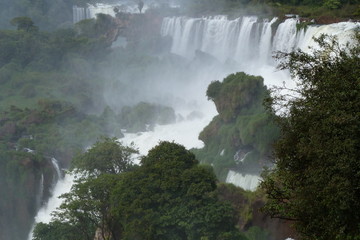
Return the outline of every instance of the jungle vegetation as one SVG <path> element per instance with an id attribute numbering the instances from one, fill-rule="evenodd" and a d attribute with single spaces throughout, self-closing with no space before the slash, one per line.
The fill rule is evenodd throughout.
<path id="1" fill-rule="evenodd" d="M 275 145 L 274 152 L 276 167 L 266 173 L 262 188 L 266 190 L 268 199 L 265 210 L 274 217 L 293 220 L 298 231 L 303 239 L 358 239 L 360 235 L 359 177 L 360 169 L 359 161 L 360 93 L 360 40 L 358 32 L 352 42 L 344 46 L 339 45 L 333 37 L 323 36 L 317 39 L 319 47 L 309 54 L 301 51 L 297 51 L 290 53 L 281 53 L 277 56 L 282 59 L 281 68 L 289 69 L 293 75 L 299 79 L 299 88 L 290 98 L 280 94 L 275 94 L 269 100 L 270 107 L 275 111 L 282 107 L 281 114 L 277 114 L 277 121 L 281 129 L 280 138 Z"/>

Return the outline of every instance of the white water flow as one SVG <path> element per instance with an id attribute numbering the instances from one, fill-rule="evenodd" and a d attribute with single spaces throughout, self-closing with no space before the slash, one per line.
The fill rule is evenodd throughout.
<path id="1" fill-rule="evenodd" d="M 198 136 L 205 126 L 211 121 L 212 117 L 217 113 L 212 109 L 207 112 L 206 116 L 200 118 L 190 119 L 185 119 L 177 122 L 173 124 L 165 125 L 157 125 L 153 131 L 137 133 L 131 133 L 125 134 L 124 138 L 120 139 L 126 146 L 133 142 L 139 149 L 140 155 L 146 155 L 149 150 L 155 146 L 161 141 L 173 141 L 180 144 L 184 145 L 187 149 L 194 148 L 202 148 L 204 144 L 202 141 L 198 140 Z"/>
<path id="2" fill-rule="evenodd" d="M 246 190 L 254 191 L 257 187 L 259 184 L 261 179 L 258 175 L 246 174 L 239 173 L 232 170 L 230 170 L 227 176 L 226 181 L 227 183 L 231 183 L 237 186 L 239 186 Z"/>
<path id="3" fill-rule="evenodd" d="M 349 22 L 345 22 L 327 25 L 312 25 L 308 26 L 306 31 L 303 29 L 298 32 L 296 26 L 300 20 L 294 18 L 290 18 L 279 24 L 277 28 L 273 29 L 278 18 L 270 20 L 266 19 L 262 20 L 255 16 L 248 16 L 230 20 L 225 16 L 217 16 L 215 17 L 192 18 L 184 17 L 169 17 L 164 19 L 161 31 L 162 36 L 169 36 L 173 38 L 172 51 L 174 53 L 190 59 L 194 57 L 195 50 L 199 50 L 212 56 L 224 63 L 231 63 L 237 66 L 232 70 L 239 71 L 244 71 L 250 74 L 259 75 L 263 76 L 266 84 L 282 85 L 283 81 L 291 82 L 289 77 L 285 72 L 275 72 L 276 63 L 271 57 L 275 51 L 280 51 L 289 52 L 299 48 L 304 51 L 308 51 L 310 46 L 314 46 L 313 37 L 318 37 L 322 34 L 326 34 L 336 36 L 342 44 L 350 40 L 350 36 L 356 28 L 360 27 L 360 23 Z"/>
<path id="4" fill-rule="evenodd" d="M 53 167 L 56 172 L 56 176 L 59 180 L 60 179 L 62 175 L 61 172 L 57 159 L 53 158 L 51 158 L 51 160 Z"/>
<path id="5" fill-rule="evenodd" d="M 38 210 L 41 207 L 43 199 L 44 193 L 44 176 L 42 172 L 39 183 L 39 188 L 36 198 L 36 206 Z"/>
<path id="6" fill-rule="evenodd" d="M 114 12 L 115 7 L 119 12 L 124 13 L 138 14 L 139 12 L 138 5 L 138 1 L 130 0 L 117 0 L 110 4 L 102 3 L 87 4 L 84 8 L 76 5 L 73 6 L 73 23 L 76 23 L 80 21 L 85 19 L 96 18 L 96 14 L 101 13 L 110 15 L 114 17 L 116 13 Z M 144 4 L 142 10 L 142 14 L 146 11 L 151 8 L 157 8 L 162 7 L 155 1 L 150 1 L 142 0 Z M 168 7 L 173 8 L 177 8 L 179 7 L 175 2 L 171 1 L 167 1 Z"/>
<path id="7" fill-rule="evenodd" d="M 55 158 L 51 158 L 51 162 L 56 173 L 56 178 L 57 176 L 56 182 L 54 182 L 54 187 L 52 190 L 52 195 L 47 203 L 40 208 L 35 218 L 35 221 L 31 230 L 28 237 L 28 240 L 31 240 L 33 236 L 33 231 L 36 224 L 37 223 L 41 222 L 45 223 L 49 223 L 51 219 L 51 213 L 56 210 L 57 207 L 59 207 L 62 201 L 59 197 L 61 195 L 70 191 L 71 187 L 73 183 L 73 176 L 66 174 L 63 178 L 62 176 L 60 168 L 58 162 Z M 43 180 L 43 175 L 42 177 L 42 182 Z"/>
<path id="8" fill-rule="evenodd" d="M 254 16 L 248 16 L 230 20 L 225 16 L 217 16 L 215 17 L 190 18 L 184 17 L 169 17 L 164 19 L 161 31 L 162 36 L 169 36 L 173 38 L 172 52 L 187 58 L 192 59 L 197 49 L 212 56 L 223 63 L 234 66 L 230 70 L 231 72 L 242 71 L 255 75 L 261 75 L 264 79 L 264 83 L 269 86 L 273 85 L 294 88 L 296 84 L 285 71 L 276 71 L 276 63 L 271 57 L 275 51 L 289 52 L 298 49 L 308 52 L 310 47 L 316 47 L 313 38 L 325 34 L 337 37 L 341 45 L 351 40 L 351 35 L 356 29 L 360 27 L 360 23 L 346 22 L 322 26 L 316 25 L 308 26 L 307 30 L 302 29 L 298 32 L 296 27 L 299 21 L 297 18 L 290 18 L 279 24 L 277 28 L 273 29 L 276 22 L 277 18 L 261 20 Z M 255 190 L 259 182 L 260 178 L 256 175 L 244 174 L 233 171 L 229 171 L 226 181 L 234 184 L 248 190 Z"/>
<path id="9" fill-rule="evenodd" d="M 210 66 L 205 63 L 196 66 L 197 71 L 194 77 L 182 85 L 170 86 L 172 80 L 163 83 L 163 91 L 180 91 L 184 98 L 179 101 L 185 102 L 180 110 L 179 105 L 170 103 L 175 109 L 177 113 L 182 115 L 183 119 L 173 124 L 162 126 L 156 126 L 153 131 L 134 134 L 125 134 L 125 138 L 119 139 L 126 144 L 134 142 L 139 149 L 140 153 L 144 155 L 161 140 L 174 141 L 183 145 L 187 148 L 202 147 L 203 143 L 197 139 L 200 132 L 216 114 L 214 104 L 206 100 L 205 94 L 208 84 L 213 80 L 221 80 L 229 74 L 238 71 L 243 71 L 250 74 L 263 76 L 265 84 L 269 86 L 273 85 L 294 87 L 295 83 L 291 80 L 287 72 L 276 70 L 276 64 L 271 57 L 273 51 L 278 50 L 289 51 L 299 48 L 306 50 L 308 46 L 315 46 L 312 37 L 317 37 L 322 33 L 337 36 L 342 43 L 348 40 L 350 35 L 360 24 L 348 22 L 321 26 L 309 26 L 307 30 L 296 31 L 297 19 L 288 19 L 279 25 L 276 30 L 272 28 L 277 19 L 267 20 L 260 20 L 254 16 L 230 20 L 223 16 L 215 17 L 191 18 L 183 17 L 174 17 L 164 18 L 161 31 L 161 35 L 172 37 L 172 53 L 177 54 L 192 61 L 198 50 L 212 56 L 219 64 Z M 48 222 L 51 218 L 50 213 L 60 205 L 60 200 L 56 197 L 70 190 L 72 183 L 72 176 L 67 175 L 56 184 L 53 192 L 53 196 L 46 205 L 41 209 L 36 217 L 36 222 Z M 251 191 L 255 189 L 259 180 L 259 176 L 247 175 L 230 171 L 226 180 Z M 204 117 L 194 119 L 185 117 L 193 111 L 201 112 Z"/>

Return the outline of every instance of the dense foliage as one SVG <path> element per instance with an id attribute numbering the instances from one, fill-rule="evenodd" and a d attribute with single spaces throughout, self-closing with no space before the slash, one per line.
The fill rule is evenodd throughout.
<path id="1" fill-rule="evenodd" d="M 205 163 L 212 164 L 218 177 L 224 181 L 229 168 L 237 166 L 240 170 L 250 172 L 258 172 L 262 168 L 261 165 L 265 163 L 271 151 L 271 146 L 278 136 L 278 130 L 274 123 L 272 123 L 270 115 L 263 106 L 263 102 L 269 93 L 263 82 L 263 78 L 248 75 L 244 73 L 229 74 L 222 82 L 215 81 L 210 84 L 207 91 L 208 98 L 214 101 L 219 115 L 214 118 L 211 122 L 200 134 L 199 138 L 205 143 L 205 147 L 200 150 L 195 150 L 200 160 Z M 238 157 L 233 157 L 237 153 Z"/>
<path id="2" fill-rule="evenodd" d="M 317 18 L 315 19 L 323 18 L 327 21 L 332 21 L 337 18 L 360 18 L 360 4 L 359 0 L 196 0 L 194 1 L 186 0 L 182 2 L 184 7 L 189 13 L 201 15 L 205 13 L 214 14 L 220 14 L 218 13 L 229 14 L 234 16 L 251 14 L 269 17 L 276 15 L 282 18 L 286 14 L 297 14 L 302 17 Z"/>
<path id="3" fill-rule="evenodd" d="M 360 125 L 360 41 L 358 34 L 350 46 L 341 46 L 332 38 L 323 36 L 317 40 L 320 48 L 309 54 L 300 51 L 280 55 L 283 59 L 282 68 L 288 68 L 299 80 L 300 88 L 293 98 L 287 100 L 286 109 L 278 118 L 282 131 L 281 138 L 275 146 L 276 168 L 268 173 L 262 185 L 268 195 L 267 211 L 275 217 L 294 220 L 296 226 L 303 239 L 358 239 L 360 235 L 360 211 L 359 199 L 360 167 L 359 163 Z M 280 107 L 283 97 L 279 96 L 273 99 L 273 107 Z"/>
<path id="4" fill-rule="evenodd" d="M 76 239 L 92 239 L 97 233 L 108 239 L 227 239 L 248 239 L 235 228 L 235 213 L 230 205 L 219 200 L 216 191 L 216 178 L 210 168 L 198 165 L 194 155 L 182 146 L 174 143 L 162 142 L 141 159 L 142 165 L 136 167 L 128 165 L 133 149 L 123 146 L 114 139 L 106 139 L 96 144 L 73 163 L 77 172 L 90 173 L 96 171 L 96 175 L 83 174 L 73 187 L 71 192 L 62 197 L 66 200 L 55 215 L 54 221 L 49 224 L 38 224 L 34 233 L 34 239 L 50 239 L 54 236 L 59 235 L 59 231 L 67 231 L 60 239 L 74 239 L 72 233 L 77 233 Z M 98 161 L 102 159 L 108 159 L 110 164 L 119 171 L 115 172 L 111 170 L 97 167 L 91 159 Z M 116 167 L 121 160 L 128 167 L 122 168 Z M 120 159 L 115 161 L 111 159 Z"/>
<path id="5" fill-rule="evenodd" d="M 30 229 L 32 220 L 37 210 L 48 197 L 56 174 L 51 163 L 51 156 L 59 159 L 61 166 L 66 167 L 77 150 L 82 149 L 94 143 L 99 136 L 122 137 L 122 128 L 131 131 L 144 131 L 153 127 L 155 123 L 166 124 L 172 122 L 175 118 L 174 111 L 168 107 L 143 102 L 129 107 L 122 105 L 115 111 L 104 102 L 103 87 L 114 79 L 102 71 L 105 62 L 113 60 L 114 55 L 110 55 L 110 43 L 104 35 L 113 27 L 113 19 L 99 14 L 99 18 L 78 25 L 73 29 L 59 29 L 52 32 L 40 31 L 32 19 L 25 17 L 18 17 L 11 20 L 17 30 L 0 30 L 0 143 L 1 147 L 0 170 L 0 196 L 0 210 L 2 214 L 0 218 L 0 238 L 9 239 L 23 239 Z M 131 66 L 134 72 L 142 73 L 144 67 L 130 57 L 130 50 L 120 49 L 115 55 L 128 61 L 124 64 L 116 67 L 119 72 Z M 44 194 L 40 194 L 41 183 L 44 179 Z M 117 93 L 125 93 L 128 89 L 123 86 Z M 14 230 L 13 226 L 18 226 L 20 230 Z M 136 104 L 135 98 L 130 104 Z"/>

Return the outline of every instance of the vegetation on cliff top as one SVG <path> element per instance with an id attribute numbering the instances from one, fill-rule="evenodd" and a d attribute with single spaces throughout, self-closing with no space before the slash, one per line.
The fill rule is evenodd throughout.
<path id="1" fill-rule="evenodd" d="M 266 110 L 263 105 L 264 99 L 269 96 L 269 92 L 263 83 L 263 78 L 249 75 L 242 73 L 231 74 L 222 81 L 214 81 L 208 86 L 207 93 L 208 98 L 214 102 L 219 113 L 199 135 L 199 139 L 203 141 L 205 145 L 203 149 L 195 149 L 194 151 L 201 162 L 211 164 L 220 180 L 224 181 L 228 172 L 229 168 L 236 168 L 242 172 L 253 173 L 258 173 L 266 163 L 272 148 L 272 143 L 278 138 L 278 129 L 271 120 L 271 116 Z M 237 152 L 238 160 L 234 157 Z"/>
<path id="2" fill-rule="evenodd" d="M 205 0 L 191 1 L 184 1 L 184 5 L 188 10 L 190 12 L 194 14 L 225 14 L 236 17 L 240 15 L 255 15 L 268 17 L 273 16 L 278 16 L 282 18 L 285 14 L 296 14 L 309 19 L 316 19 L 317 22 L 322 24 L 336 22 L 341 20 L 356 19 L 360 19 L 360 4 L 359 0 L 264 0 L 260 1 L 256 0 Z"/>

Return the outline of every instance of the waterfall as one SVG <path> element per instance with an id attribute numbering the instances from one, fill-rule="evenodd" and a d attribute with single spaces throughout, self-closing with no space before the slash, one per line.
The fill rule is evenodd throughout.
<path id="1" fill-rule="evenodd" d="M 279 18 L 275 17 L 269 23 L 267 19 L 263 20 L 265 21 L 265 24 L 263 26 L 260 37 L 259 48 L 259 63 L 262 65 L 272 61 L 269 50 L 271 47 L 272 31 L 272 27 L 271 27 L 278 19 Z"/>
<path id="2" fill-rule="evenodd" d="M 261 56 L 266 57 L 270 54 L 271 30 L 271 26 L 278 19 L 275 18 L 270 21 L 266 19 L 261 21 L 255 16 L 248 16 L 239 18 L 232 20 L 228 20 L 226 16 L 218 16 L 214 17 L 193 18 L 181 17 L 169 17 L 164 19 L 161 31 L 162 36 L 168 36 L 173 37 L 172 52 L 188 58 L 192 58 L 195 50 L 200 50 L 213 56 L 223 62 L 229 59 L 237 60 L 240 63 L 248 62 L 250 59 L 254 60 Z"/>
<path id="3" fill-rule="evenodd" d="M 35 227 L 36 224 L 41 222 L 45 223 L 49 223 L 51 220 L 51 213 L 54 211 L 61 205 L 62 201 L 59 197 L 61 195 L 70 191 L 74 179 L 72 175 L 66 174 L 64 177 L 57 182 L 52 191 L 52 195 L 51 197 L 46 204 L 41 207 L 37 214 L 35 218 L 35 221 L 29 234 L 28 239 L 28 240 L 32 240 L 33 236 L 33 231 Z"/>
<path id="4" fill-rule="evenodd" d="M 290 18 L 279 24 L 273 36 L 272 31 L 272 27 L 278 20 L 276 17 L 271 20 L 265 19 L 261 20 L 254 16 L 245 16 L 230 21 L 226 16 L 218 16 L 214 17 L 191 18 L 185 17 L 170 17 L 164 18 L 161 30 L 162 36 L 170 36 L 173 40 L 171 52 L 189 58 L 193 57 L 196 50 L 202 51 L 213 56 L 222 62 L 231 59 L 239 63 L 239 70 L 245 71 L 249 68 L 258 68 L 262 65 L 270 65 L 274 67 L 274 63 L 270 57 L 274 51 L 290 52 L 299 48 L 303 50 L 307 50 L 309 46 L 315 45 L 312 38 L 325 34 L 337 36 L 341 43 L 345 43 L 356 28 L 360 27 L 360 23 L 350 22 L 345 22 L 326 25 L 309 25 L 306 31 L 303 29 L 297 31 L 298 18 Z"/>
<path id="5" fill-rule="evenodd" d="M 82 20 L 86 19 L 91 18 L 90 12 L 88 8 L 84 7 L 79 7 L 75 5 L 73 7 L 73 22 L 74 24 L 81 21 Z"/>
<path id="6" fill-rule="evenodd" d="M 260 182 L 261 178 L 257 175 L 248 174 L 244 174 L 240 173 L 230 170 L 228 173 L 226 180 L 227 183 L 231 183 L 246 190 L 254 191 L 257 187 Z"/>
<path id="7" fill-rule="evenodd" d="M 299 20 L 295 18 L 290 18 L 285 21 L 278 26 L 274 39 L 272 46 L 272 50 L 275 51 L 289 52 L 293 51 L 297 47 L 298 37 L 296 25 L 299 23 Z"/>
<path id="8" fill-rule="evenodd" d="M 116 2 L 118 3 L 110 4 L 99 3 L 93 4 L 89 4 L 88 3 L 86 7 L 81 7 L 74 5 L 73 8 L 73 22 L 74 24 L 80 21 L 85 19 L 96 18 L 96 14 L 101 13 L 110 15 L 114 17 L 115 13 L 114 8 L 118 8 L 119 12 L 130 13 L 139 13 L 137 2 L 138 1 L 132 1 L 120 0 Z M 142 12 L 144 12 L 150 7 L 145 2 Z"/>
<path id="9" fill-rule="evenodd" d="M 51 219 L 51 213 L 59 207 L 62 201 L 59 198 L 59 196 L 67 192 L 69 192 L 72 185 L 73 180 L 72 176 L 67 174 L 63 177 L 57 159 L 51 157 L 51 163 L 56 174 L 54 175 L 53 182 L 53 188 L 51 191 L 52 195 L 48 201 L 45 205 L 41 206 L 43 196 L 44 188 L 44 178 L 43 174 L 41 175 L 39 191 L 38 198 L 39 205 L 41 207 L 35 217 L 35 221 L 29 234 L 28 240 L 32 240 L 33 235 L 33 231 L 35 227 L 36 223 L 42 222 L 49 223 Z"/>
<path id="10" fill-rule="evenodd" d="M 56 175 L 58 179 L 60 179 L 62 175 L 61 176 L 61 171 L 57 160 L 55 158 L 51 158 L 51 160 L 53 167 L 56 172 Z"/>
<path id="11" fill-rule="evenodd" d="M 38 192 L 36 198 L 36 206 L 38 210 L 41 207 L 44 195 L 44 177 L 43 173 L 42 173 L 40 178 Z"/>

